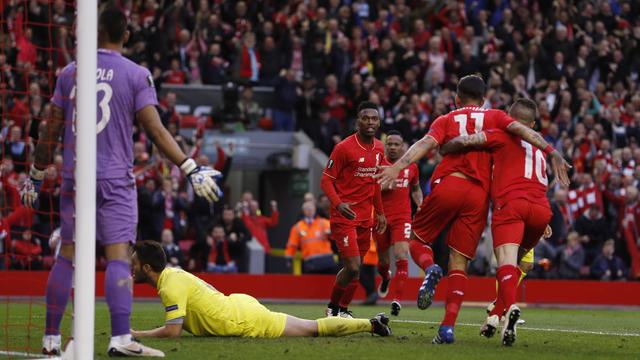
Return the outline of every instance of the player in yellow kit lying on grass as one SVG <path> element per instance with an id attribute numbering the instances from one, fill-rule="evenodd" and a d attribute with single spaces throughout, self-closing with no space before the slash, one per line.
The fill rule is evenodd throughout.
<path id="1" fill-rule="evenodd" d="M 392 335 L 388 325 L 389 319 L 382 313 L 369 320 L 334 317 L 323 318 L 316 320 L 308 320 L 269 310 L 252 297 L 244 294 L 233 294 L 226 296 L 209 284 L 190 273 L 177 269 L 165 267 L 166 256 L 160 244 L 152 241 L 144 241 L 136 244 L 132 258 L 132 272 L 135 283 L 147 283 L 155 287 L 165 309 L 166 317 L 165 325 L 157 329 L 131 332 L 134 337 L 178 337 L 183 329 L 196 336 L 220 336 L 265 337 L 272 338 L 284 336 L 344 336 L 357 333 L 368 332 L 384 336 Z"/>

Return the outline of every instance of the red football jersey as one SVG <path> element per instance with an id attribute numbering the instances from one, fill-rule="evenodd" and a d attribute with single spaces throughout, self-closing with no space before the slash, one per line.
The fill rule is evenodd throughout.
<path id="1" fill-rule="evenodd" d="M 410 187 L 419 184 L 419 173 L 417 164 L 413 163 L 401 171 L 396 181 L 395 188 L 391 190 L 382 190 L 382 197 L 384 212 L 388 223 L 395 221 L 406 221 L 411 219 L 411 210 Z M 382 165 L 392 165 L 385 157 Z"/>
<path id="2" fill-rule="evenodd" d="M 350 207 L 357 215 L 355 221 L 367 221 L 372 219 L 373 204 L 375 189 L 378 185 L 373 176 L 376 172 L 384 157 L 384 147 L 381 141 L 374 139 L 374 144 L 361 144 L 354 133 L 335 146 L 323 174 L 333 179 L 336 191 L 342 202 L 350 203 Z M 340 219 L 346 221 L 350 221 L 343 217 L 341 213 L 332 207 L 331 214 L 331 220 Z"/>
<path id="3" fill-rule="evenodd" d="M 501 207 L 510 200 L 519 199 L 525 199 L 533 203 L 550 206 L 546 195 L 548 183 L 546 172 L 546 157 L 543 151 L 520 138 L 496 129 L 485 130 L 487 145 L 491 152 L 493 163 L 493 176 L 491 188 L 491 196 L 494 206 Z"/>
<path id="4" fill-rule="evenodd" d="M 426 136 L 432 137 L 438 144 L 443 145 L 455 137 L 477 133 L 489 129 L 498 129 L 505 130 L 514 120 L 501 110 L 487 109 L 476 107 L 463 107 L 441 116 L 435 120 Z M 484 151 L 471 151 L 466 153 L 446 155 L 436 168 L 432 178 L 432 182 L 442 178 L 454 172 L 460 172 L 471 178 L 480 182 L 484 189 L 489 190 L 491 161 L 490 154 Z"/>

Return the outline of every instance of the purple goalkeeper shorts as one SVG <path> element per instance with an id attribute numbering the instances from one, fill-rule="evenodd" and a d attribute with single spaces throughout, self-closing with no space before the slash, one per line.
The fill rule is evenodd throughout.
<path id="1" fill-rule="evenodd" d="M 120 179 L 107 179 L 97 180 L 96 197 L 96 238 L 102 246 L 116 243 L 135 242 L 138 216 L 137 205 L 137 194 L 134 179 L 124 178 Z M 70 244 L 74 243 L 75 219 L 76 210 L 74 202 L 75 192 L 75 181 L 68 179 L 63 179 L 61 187 L 60 203 L 61 223 L 61 239 L 63 244 Z"/>

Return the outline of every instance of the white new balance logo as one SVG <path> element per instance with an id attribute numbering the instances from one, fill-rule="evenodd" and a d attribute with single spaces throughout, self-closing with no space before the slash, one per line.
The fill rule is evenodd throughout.
<path id="1" fill-rule="evenodd" d="M 501 282 L 506 281 L 512 278 L 512 275 L 510 274 L 507 275 L 501 278 Z"/>
<path id="2" fill-rule="evenodd" d="M 358 161 L 359 163 L 363 163 L 365 160 L 365 158 L 364 157 L 360 157 Z"/>
<path id="3" fill-rule="evenodd" d="M 464 292 L 459 290 L 454 290 L 453 293 L 460 296 L 464 296 Z"/>
<path id="4" fill-rule="evenodd" d="M 349 237 L 347 236 L 346 235 L 343 239 L 343 243 L 344 247 L 348 247 L 349 243 L 348 244 Z"/>

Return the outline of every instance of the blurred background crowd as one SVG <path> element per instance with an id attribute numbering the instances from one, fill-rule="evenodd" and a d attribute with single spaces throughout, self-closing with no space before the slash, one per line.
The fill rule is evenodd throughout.
<path id="1" fill-rule="evenodd" d="M 640 183 L 640 45 L 640 2 L 619 0 L 570 1 L 502 0 L 409 0 L 387 1 L 360 0 L 254 1 L 182 0 L 119 0 L 130 21 L 130 35 L 125 56 L 150 69 L 158 90 L 166 84 L 208 84 L 230 86 L 238 99 L 223 110 L 227 121 L 212 113 L 212 125 L 230 131 L 303 131 L 328 155 L 335 144 L 352 131 L 357 103 L 367 99 L 379 105 L 383 133 L 391 129 L 399 131 L 409 145 L 423 136 L 434 119 L 454 108 L 455 84 L 461 76 L 478 73 L 488 82 L 487 107 L 505 109 L 516 97 L 530 97 L 539 105 L 538 130 L 573 163 L 571 188 L 551 187 L 553 237 L 537 245 L 535 276 L 549 278 L 634 279 L 640 277 L 640 208 L 638 194 Z M 63 0 L 11 0 L 2 2 L 0 42 L 0 100 L 2 155 L 0 203 L 4 254 L 18 254 L 0 266 L 21 267 L 47 266 L 48 236 L 57 226 L 61 157 L 48 171 L 38 211 L 21 208 L 16 188 L 30 161 L 30 154 L 41 122 L 50 116 L 49 98 L 57 71 L 73 59 L 73 8 Z M 249 191 L 235 204 L 228 202 L 212 206 L 194 196 L 177 168 L 158 156 L 143 133 L 135 132 L 135 171 L 139 192 L 140 221 L 139 238 L 161 240 L 171 255 L 170 262 L 188 269 L 225 272 L 246 271 L 246 244 L 253 236 L 270 253 L 267 228 L 278 225 L 278 203 L 258 204 Z M 176 110 L 175 93 L 167 92 L 159 107 L 163 121 L 185 150 L 201 164 L 213 165 L 227 175 L 232 166 L 234 153 L 219 146 L 215 163 L 199 152 L 205 127 L 200 124 L 192 139 L 180 135 L 181 115 Z M 308 208 L 301 211 L 302 220 L 326 215 L 326 198 L 311 194 L 304 204 L 315 203 L 313 215 Z M 421 179 L 428 191 L 428 180 L 439 160 L 437 153 L 420 163 Z M 255 85 L 273 87 L 274 103 L 262 105 L 253 98 Z M 491 251 L 481 251 L 473 266 L 477 273 L 490 273 Z"/>

